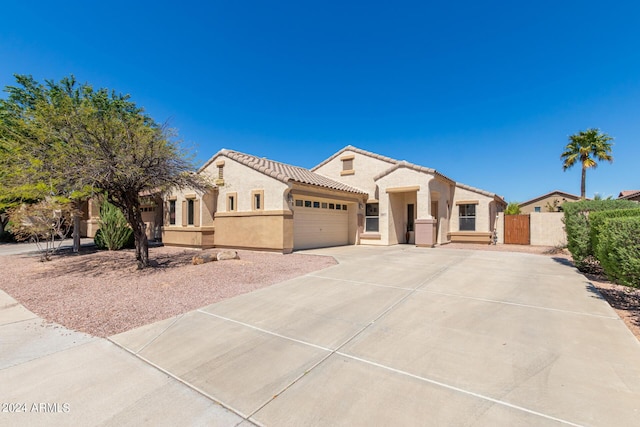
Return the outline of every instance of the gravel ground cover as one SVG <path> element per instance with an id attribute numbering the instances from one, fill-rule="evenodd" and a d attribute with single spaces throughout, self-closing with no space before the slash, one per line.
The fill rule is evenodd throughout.
<path id="1" fill-rule="evenodd" d="M 218 251 L 198 251 L 165 247 L 149 248 L 153 267 L 143 270 L 136 270 L 133 250 L 115 252 L 84 250 L 79 254 L 63 253 L 49 262 L 38 262 L 38 255 L 2 257 L 2 274 L 0 278 L 0 287 L 28 309 L 47 321 L 60 324 L 70 329 L 101 337 L 106 337 L 190 311 L 224 299 L 270 285 L 336 264 L 333 258 L 313 255 L 297 254 L 284 255 L 266 252 L 238 251 L 240 259 L 211 262 L 199 265 L 192 265 L 192 256 Z"/>

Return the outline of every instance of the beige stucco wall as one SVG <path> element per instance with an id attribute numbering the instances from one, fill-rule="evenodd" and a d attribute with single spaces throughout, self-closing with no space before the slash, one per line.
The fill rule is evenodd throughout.
<path id="1" fill-rule="evenodd" d="M 215 243 L 216 247 L 229 247 L 280 251 L 286 253 L 291 252 L 293 247 L 292 220 L 294 215 L 289 211 L 270 211 L 262 213 L 252 212 L 225 213 L 221 212 L 216 215 L 216 230 Z"/>
<path id="2" fill-rule="evenodd" d="M 202 226 L 213 226 L 211 211 L 215 206 L 214 198 L 217 190 L 213 188 L 205 192 L 189 189 L 175 189 L 167 193 L 164 198 L 163 209 L 163 222 L 165 226 L 175 228 L 192 228 Z M 193 213 L 197 224 L 182 227 L 183 221 L 186 223 L 186 217 L 187 213 L 183 211 L 183 202 L 193 197 L 197 203 L 195 207 L 198 211 Z M 172 200 L 176 200 L 176 217 L 175 224 L 171 225 L 169 219 L 170 211 L 168 202 Z"/>
<path id="3" fill-rule="evenodd" d="M 497 238 L 496 243 L 499 244 L 504 244 L 504 212 L 500 212 L 497 216 L 496 225 L 496 232 Z"/>
<path id="4" fill-rule="evenodd" d="M 391 163 L 352 151 L 347 150 L 313 171 L 317 173 L 359 189 L 368 192 L 369 199 L 377 199 L 374 177 L 393 166 L 393 163 Z M 353 174 L 346 175 L 342 175 L 343 166 L 342 157 L 354 155 L 353 164 Z"/>
<path id="5" fill-rule="evenodd" d="M 98 218 L 99 220 L 99 204 L 98 199 L 94 197 L 82 203 L 81 207 L 82 217 L 80 223 L 80 236 L 83 237 L 93 238 L 99 228 Z"/>
<path id="6" fill-rule="evenodd" d="M 455 186 L 450 182 L 437 177 L 429 181 L 429 186 L 431 203 L 438 202 L 438 212 L 429 212 L 434 219 L 437 219 L 436 243 L 446 243 L 449 241 L 450 221 L 452 209 L 451 208 L 454 195 Z"/>
<path id="7" fill-rule="evenodd" d="M 214 227 L 189 227 L 191 228 L 164 226 L 162 229 L 162 237 L 163 243 L 169 246 L 181 246 L 199 248 L 204 249 L 214 247 Z"/>
<path id="8" fill-rule="evenodd" d="M 220 161 L 224 161 L 224 183 L 218 185 L 218 197 L 217 202 L 218 212 L 227 212 L 227 195 L 231 193 L 237 193 L 237 212 L 252 212 L 252 192 L 255 190 L 264 190 L 263 210 L 268 211 L 272 210 L 281 211 L 289 208 L 288 204 L 285 199 L 285 192 L 289 189 L 289 185 L 266 175 L 242 164 L 223 155 L 218 155 L 203 172 L 214 179 L 218 177 L 218 170 L 216 163 Z"/>
<path id="9" fill-rule="evenodd" d="M 530 213 L 530 219 L 531 245 L 550 246 L 566 246 L 567 240 L 563 219 L 565 214 L 561 212 L 553 213 Z"/>
<path id="10" fill-rule="evenodd" d="M 552 205 L 556 201 L 558 202 L 558 206 L 560 206 L 565 202 L 569 202 L 579 200 L 579 198 L 567 198 L 563 196 L 557 195 L 549 195 L 551 196 L 542 199 L 535 202 L 526 204 L 527 205 L 521 204 L 520 209 L 521 214 L 525 214 L 534 213 L 536 207 L 540 207 L 540 213 L 551 213 L 548 209 L 548 204 Z"/>
<path id="11" fill-rule="evenodd" d="M 429 174 L 405 167 L 401 167 L 378 179 L 380 211 L 380 244 L 391 245 L 406 242 L 407 204 L 415 203 L 415 219 L 430 219 L 438 216 L 441 220 L 439 227 L 443 232 L 439 238 L 441 243 L 446 237 L 446 231 L 449 224 L 447 212 L 447 202 L 451 202 L 452 192 L 452 185 L 441 179 Z M 438 201 L 438 212 L 431 212 L 431 201 Z M 411 231 L 409 243 L 415 243 L 415 233 Z"/>
<path id="12" fill-rule="evenodd" d="M 209 177 L 214 182 L 218 176 L 218 162 L 224 161 L 223 174 L 224 178 L 223 182 L 217 181 L 217 189 L 204 193 L 188 189 L 173 192 L 165 198 L 165 225 L 163 235 L 163 242 L 168 245 L 180 245 L 206 247 L 233 247 L 287 251 L 291 250 L 293 243 L 291 213 L 285 197 L 289 190 L 289 185 L 248 167 L 223 155 L 218 155 L 201 173 Z M 197 202 L 197 224 L 183 226 L 183 201 L 195 194 Z M 168 201 L 172 199 L 176 200 L 176 224 L 169 227 L 168 212 Z M 256 191 L 262 191 L 261 210 L 254 210 L 253 196 Z M 227 198 L 230 193 L 235 195 L 236 211 L 228 212 Z"/>
<path id="13" fill-rule="evenodd" d="M 457 186 L 456 185 L 451 215 L 450 230 L 452 233 L 459 232 L 459 207 L 458 202 L 469 201 L 478 201 L 476 208 L 476 232 L 491 232 L 493 229 L 495 218 L 495 206 L 492 213 L 491 203 L 494 202 L 494 198 Z"/>
<path id="14" fill-rule="evenodd" d="M 567 242 L 566 233 L 563 220 L 565 214 L 561 213 L 530 213 L 530 244 L 542 246 L 566 246 Z M 497 244 L 504 244 L 504 212 L 498 213 L 497 230 Z"/>

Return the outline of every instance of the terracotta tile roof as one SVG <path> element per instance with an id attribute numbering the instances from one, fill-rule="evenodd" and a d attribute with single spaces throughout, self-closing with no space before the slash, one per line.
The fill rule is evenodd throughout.
<path id="1" fill-rule="evenodd" d="M 494 199 L 503 203 L 507 206 L 507 204 L 503 197 L 500 196 L 494 193 L 493 193 L 477 188 L 464 184 L 457 182 L 456 181 L 456 186 L 464 189 L 484 195 L 489 197 L 493 197 Z"/>
<path id="2" fill-rule="evenodd" d="M 328 178 L 304 168 L 295 166 L 231 150 L 223 149 L 200 169 L 201 171 L 212 162 L 214 158 L 219 155 L 223 155 L 253 169 L 282 182 L 286 183 L 290 181 L 341 191 L 360 194 L 367 194 L 366 192 Z"/>
<path id="3" fill-rule="evenodd" d="M 534 198 L 518 204 L 520 207 L 524 206 L 555 195 L 555 196 L 562 197 L 571 201 L 575 201 L 580 200 L 580 196 L 564 192 L 557 190 L 550 192 Z"/>
<path id="4" fill-rule="evenodd" d="M 404 160 L 398 160 L 371 152 L 350 145 L 345 147 L 318 165 L 310 170 L 315 170 L 332 160 L 346 151 L 353 152 L 368 156 L 389 163 L 391 167 L 374 177 L 374 181 L 400 168 L 407 168 L 421 172 L 432 174 L 440 177 L 459 187 L 485 195 L 489 197 L 493 197 L 497 200 L 506 204 L 506 201 L 500 196 L 496 194 L 460 183 L 450 178 L 434 169 L 425 167 L 408 162 Z"/>
<path id="5" fill-rule="evenodd" d="M 374 182 L 381 178 L 400 168 L 406 168 L 420 172 L 436 175 L 453 184 L 455 183 L 455 181 L 438 172 L 437 170 L 410 163 L 404 160 L 402 161 L 397 161 L 393 166 L 374 177 Z"/>
<path id="6" fill-rule="evenodd" d="M 398 163 L 398 160 L 371 152 L 349 145 L 339 151 L 311 169 L 313 171 L 328 163 L 335 158 L 344 152 L 349 151 L 361 154 L 380 160 L 390 163 L 390 165 L 394 165 Z"/>
<path id="7" fill-rule="evenodd" d="M 640 196 L 640 190 L 624 190 L 622 191 L 621 191 L 618 197 L 620 199 L 628 199 Z"/>

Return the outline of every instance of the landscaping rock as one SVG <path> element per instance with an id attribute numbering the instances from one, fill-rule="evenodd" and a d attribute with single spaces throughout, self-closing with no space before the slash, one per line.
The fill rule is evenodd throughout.
<path id="1" fill-rule="evenodd" d="M 216 261 L 217 259 L 215 255 L 216 254 L 210 254 L 206 253 L 208 254 L 203 254 L 194 256 L 192 259 L 192 264 L 194 265 L 198 265 L 210 262 Z"/>
<path id="2" fill-rule="evenodd" d="M 239 254 L 235 251 L 222 251 L 217 254 L 217 260 L 219 261 L 226 260 L 239 259 Z"/>

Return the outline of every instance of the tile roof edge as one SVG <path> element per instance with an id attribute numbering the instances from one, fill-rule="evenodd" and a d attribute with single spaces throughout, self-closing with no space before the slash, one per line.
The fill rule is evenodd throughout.
<path id="1" fill-rule="evenodd" d="M 557 193 L 558 194 L 560 194 L 576 198 L 576 199 L 580 199 L 580 196 L 575 195 L 573 194 L 558 190 L 555 190 L 536 197 L 518 204 L 521 206 L 536 202 L 537 201 Z"/>
<path id="2" fill-rule="evenodd" d="M 389 174 L 398 169 L 403 167 L 411 169 L 420 172 L 432 174 L 452 183 L 450 184 L 455 184 L 455 181 L 446 176 L 435 169 L 415 164 L 403 160 L 397 162 L 397 163 L 374 177 L 374 182 L 381 178 Z"/>
<path id="3" fill-rule="evenodd" d="M 456 182 L 455 186 L 471 191 L 476 192 L 480 194 L 498 199 L 506 204 L 506 202 L 503 197 L 499 196 L 498 194 L 494 193 L 464 184 L 460 182 Z"/>
<path id="4" fill-rule="evenodd" d="M 400 162 L 395 159 L 374 153 L 351 145 L 347 145 L 323 161 L 319 164 L 310 169 L 310 171 L 315 172 L 315 170 L 323 166 L 331 161 L 346 151 L 352 151 L 364 155 L 393 164 Z"/>

